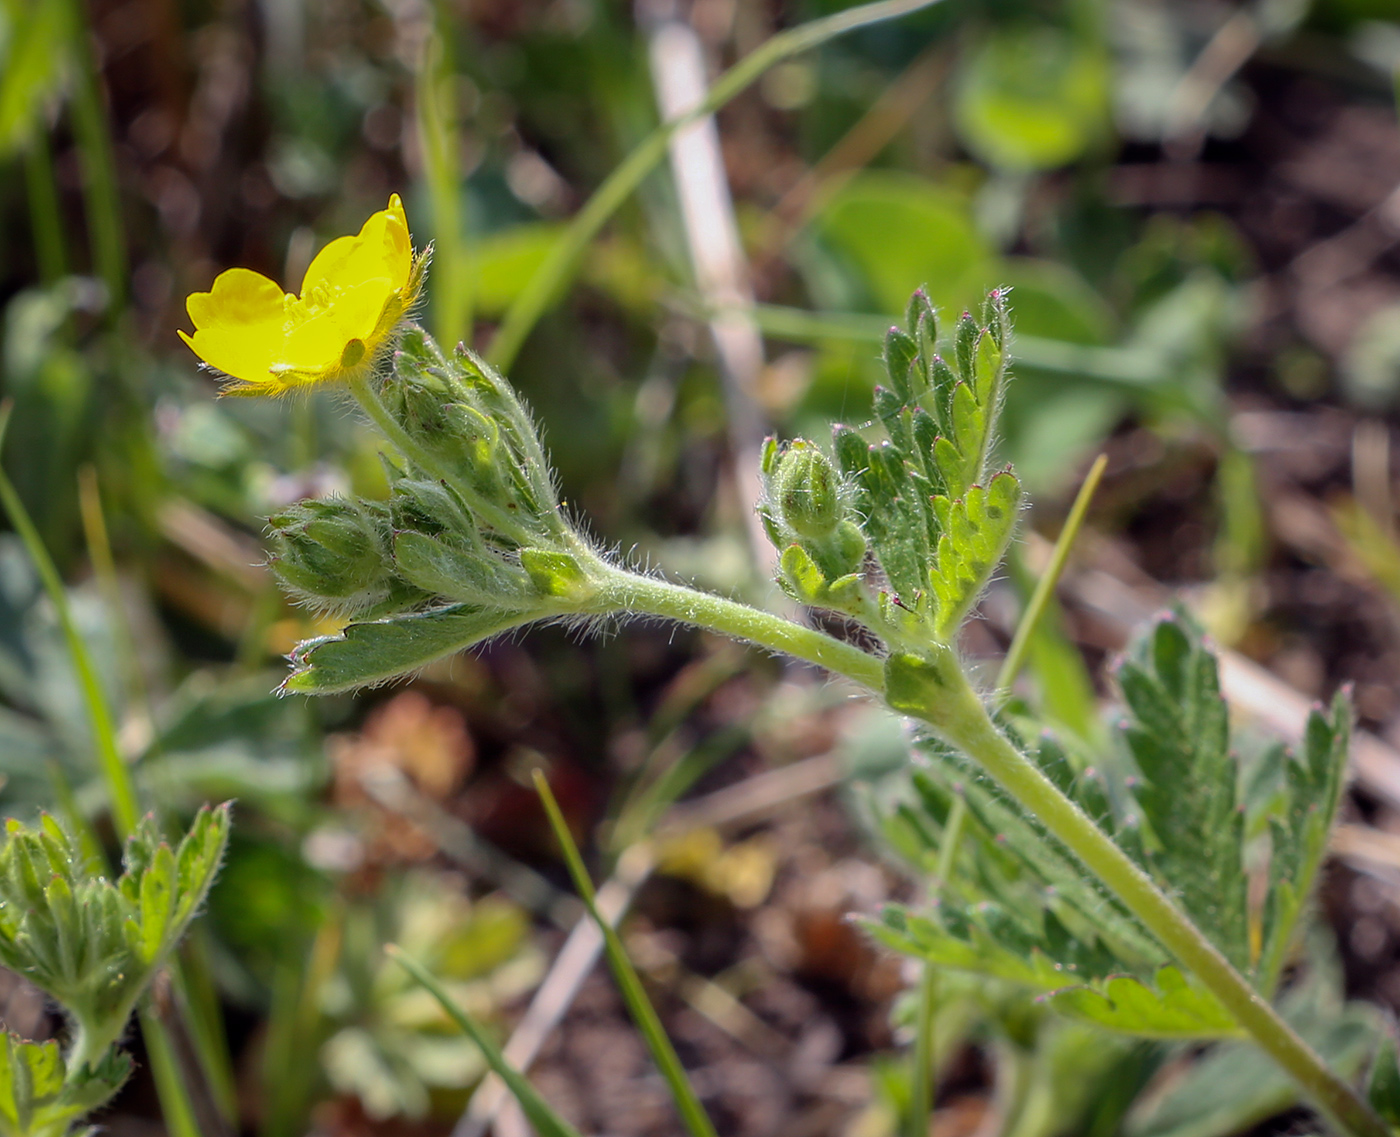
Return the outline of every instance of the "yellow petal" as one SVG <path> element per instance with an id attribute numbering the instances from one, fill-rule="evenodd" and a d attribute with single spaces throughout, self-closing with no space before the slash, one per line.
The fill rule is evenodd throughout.
<path id="1" fill-rule="evenodd" d="M 328 313 L 312 314 L 287 334 L 279 346 L 274 366 L 276 370 L 308 375 L 323 374 L 337 369 L 349 337 L 344 334 Z"/>
<path id="2" fill-rule="evenodd" d="M 381 277 L 365 281 L 356 286 L 342 291 L 326 315 L 342 333 L 343 342 L 359 338 L 372 350 L 375 345 L 374 340 L 382 337 L 379 326 L 386 305 L 397 293 L 387 278 Z"/>
<path id="3" fill-rule="evenodd" d="M 179 333 L 189 347 L 208 365 L 234 378 L 250 383 L 269 382 L 275 380 L 269 371 L 282 340 L 280 329 L 272 335 L 252 335 L 247 327 L 216 326 L 211 328 L 198 329 L 192 338 L 183 332 Z"/>
<path id="4" fill-rule="evenodd" d="M 391 288 L 402 288 L 407 282 L 412 263 L 412 247 L 402 203 L 398 195 L 393 194 L 386 209 L 372 214 L 355 237 L 343 237 L 331 242 L 312 261 L 303 280 L 302 295 L 304 299 L 325 302 L 341 290 L 371 278 L 384 277 L 391 281 Z"/>
<path id="5" fill-rule="evenodd" d="M 219 326 L 242 326 L 282 321 L 285 299 L 282 289 L 274 282 L 261 274 L 242 268 L 234 268 L 221 273 L 215 280 L 209 293 L 192 293 L 187 300 L 187 310 L 197 329 Z"/>
<path id="6" fill-rule="evenodd" d="M 332 241 L 319 252 L 310 264 L 304 277 L 301 292 L 303 300 L 328 303 L 349 275 L 351 262 L 359 241 L 359 237 L 343 236 Z"/>

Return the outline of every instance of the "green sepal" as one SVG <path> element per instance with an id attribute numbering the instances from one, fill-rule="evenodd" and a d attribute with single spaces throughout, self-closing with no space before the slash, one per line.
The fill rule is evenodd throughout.
<path id="1" fill-rule="evenodd" d="M 461 604 L 369 622 L 352 623 L 339 634 L 310 640 L 298 645 L 292 656 L 293 670 L 280 686 L 280 693 L 323 694 L 350 691 L 387 682 L 476 644 L 533 618 L 533 614 Z"/>
<path id="2" fill-rule="evenodd" d="M 393 556 L 396 569 L 409 583 L 428 594 L 485 607 L 523 609 L 534 604 L 528 575 L 485 546 L 467 547 L 450 535 L 434 537 L 415 531 L 400 531 L 394 537 Z"/>

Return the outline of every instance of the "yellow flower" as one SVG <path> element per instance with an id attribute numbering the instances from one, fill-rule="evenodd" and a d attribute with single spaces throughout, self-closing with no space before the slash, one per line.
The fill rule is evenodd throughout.
<path id="1" fill-rule="evenodd" d="M 233 268 L 218 275 L 210 291 L 190 294 L 186 308 L 196 328 L 194 335 L 178 333 L 207 366 L 233 381 L 224 393 L 238 395 L 280 395 L 315 384 L 357 379 L 369 373 L 416 299 L 420 287 L 425 256 L 414 255 L 401 199 L 394 193 L 386 209 L 371 216 L 357 235 L 337 238 L 320 251 L 306 272 L 300 297 L 284 293 L 275 282 L 249 269 Z"/>

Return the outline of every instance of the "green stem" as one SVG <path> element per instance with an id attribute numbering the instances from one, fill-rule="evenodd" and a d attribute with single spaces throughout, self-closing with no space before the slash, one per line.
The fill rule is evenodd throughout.
<path id="1" fill-rule="evenodd" d="M 394 960 L 431 994 L 445 1012 L 475 1043 L 487 1064 L 505 1084 L 540 1137 L 580 1137 L 577 1131 L 554 1111 L 521 1073 L 508 1063 L 503 1053 L 485 1029 L 454 1001 L 433 974 L 393 943 L 384 948 L 386 956 Z"/>
<path id="2" fill-rule="evenodd" d="M 28 145 L 24 157 L 27 194 L 36 255 L 41 281 L 46 285 L 53 285 L 67 273 L 67 259 L 59 198 L 48 137 L 45 131 L 37 130 Z"/>
<path id="3" fill-rule="evenodd" d="M 1136 864 L 995 727 L 980 699 L 959 670 L 943 671 L 942 698 L 918 717 L 935 727 L 940 735 L 978 761 L 989 774 L 1111 889 L 1173 955 L 1193 971 L 1262 1048 L 1284 1068 L 1327 1115 L 1354 1137 L 1391 1137 L 1388 1129 L 1353 1088 L 1335 1074 L 1264 998 L 1257 993 L 1218 950 Z"/>
<path id="4" fill-rule="evenodd" d="M 598 562 L 590 567 L 589 576 L 599 582 L 599 589 L 589 608 L 601 614 L 651 615 L 701 627 L 777 652 L 785 653 L 843 675 L 877 691 L 884 691 L 884 672 L 882 659 L 824 633 L 761 610 L 660 579 L 643 576 Z"/>
<path id="5" fill-rule="evenodd" d="M 902 16 L 932 5 L 938 0 L 880 0 L 809 22 L 774 36 L 722 74 L 710 88 L 706 98 L 691 111 L 664 123 L 639 144 L 595 191 L 506 313 L 488 356 L 499 369 L 508 371 L 535 324 L 577 268 L 585 249 L 615 212 L 666 155 L 671 138 L 683 128 L 717 111 L 774 65 L 854 29 Z"/>
<path id="6" fill-rule="evenodd" d="M 934 1072 L 936 1068 L 935 1033 L 935 1001 L 937 985 L 937 969 L 931 960 L 923 964 L 920 983 L 913 1059 L 914 1063 L 911 1099 L 911 1137 L 926 1137 L 934 1105 Z M 967 819 L 966 799 L 960 794 L 955 796 L 944 827 L 935 874 L 930 890 L 930 900 L 937 900 L 950 878 Z"/>
<path id="7" fill-rule="evenodd" d="M 909 1119 L 909 1137 L 927 1137 L 934 1106 L 934 1079 L 933 1075 L 936 1014 L 937 968 L 930 960 L 923 964 L 920 978 L 917 1002 Z"/>
<path id="8" fill-rule="evenodd" d="M 82 162 L 85 206 L 96 272 L 106 286 L 109 319 L 115 319 L 123 309 L 128 274 L 127 259 L 115 162 L 94 49 L 81 0 L 68 0 L 72 4 L 75 68 L 74 86 L 71 102 L 74 132 Z"/>
<path id="9" fill-rule="evenodd" d="M 461 340 L 471 338 L 472 287 L 469 244 L 464 241 L 454 93 L 451 86 L 456 77 L 451 44 L 450 10 L 443 0 L 433 0 L 434 32 L 427 37 L 415 82 L 417 121 L 433 218 L 435 283 L 434 328 L 437 338 L 450 348 Z"/>
<path id="10" fill-rule="evenodd" d="M 134 783 L 118 748 L 116 731 L 95 666 L 73 619 L 63 581 L 22 501 L 6 474 L 0 468 L 0 502 L 24 544 L 56 613 L 77 677 L 89 718 L 100 769 L 110 796 L 113 817 L 119 836 L 125 838 L 137 825 L 140 815 Z M 8 419 L 8 407 L 0 411 L 0 440 Z"/>

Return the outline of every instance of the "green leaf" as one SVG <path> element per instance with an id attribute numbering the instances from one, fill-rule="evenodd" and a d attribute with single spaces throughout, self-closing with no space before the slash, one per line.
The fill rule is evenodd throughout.
<path id="1" fill-rule="evenodd" d="M 1072 161 L 1109 133 L 1110 73 L 1108 56 L 1098 44 L 1050 25 L 1014 27 L 998 26 L 978 49 L 963 56 L 956 83 L 954 118 L 960 137 L 975 154 L 996 167 L 1018 173 L 1049 169 Z"/>
<path id="2" fill-rule="evenodd" d="M 1245 874 L 1243 868 L 1244 816 L 1237 797 L 1238 763 L 1230 751 L 1227 709 L 1220 692 L 1216 661 L 1187 617 L 1178 612 L 1159 619 L 1117 666 L 1116 676 L 1128 712 L 1119 730 L 1143 778 L 1133 791 L 1147 823 L 1145 863 L 1150 872 L 1173 893 L 1190 916 L 1239 969 L 1249 970 L 1250 960 Z"/>
<path id="3" fill-rule="evenodd" d="M 71 6 L 65 3 L 21 3 L 0 4 L 0 155 L 6 155 L 22 145 L 41 119 L 44 107 L 63 83 L 71 66 Z"/>
<path id="4" fill-rule="evenodd" d="M 1196 1039 L 1241 1037 L 1243 1032 L 1229 1011 L 1206 989 L 1192 985 L 1176 967 L 1160 968 L 1155 977 L 1155 988 L 1133 977 L 1121 976 L 1110 978 L 1100 986 L 1068 988 L 1048 996 L 1047 1001 L 1054 1009 L 1116 1031 L 1143 1037 L 1165 1039 Z"/>
<path id="5" fill-rule="evenodd" d="M 939 538 L 936 558 L 930 572 L 929 587 L 934 600 L 934 632 L 946 642 L 953 637 L 968 611 L 986 586 L 999 563 L 1014 532 L 1020 505 L 1020 485 L 1009 469 L 993 477 L 987 487 L 971 486 L 962 499 L 949 503 L 946 498 L 935 499 L 935 507 L 947 502 L 940 510 L 942 532 Z"/>
<path id="6" fill-rule="evenodd" d="M 58 1044 L 54 1041 L 38 1042 L 26 1041 L 10 1034 L 0 1035 L 0 1132 L 9 1137 L 63 1137 L 73 1123 L 110 1100 L 129 1076 L 131 1065 L 129 1058 L 112 1050 L 95 1069 L 69 1076 Z"/>
<path id="7" fill-rule="evenodd" d="M 1373 1061 L 1367 1083 L 1367 1096 L 1370 1103 L 1383 1120 L 1393 1126 L 1400 1126 L 1400 1067 L 1397 1063 L 1397 1048 L 1394 1038 L 1387 1032 L 1384 1036 Z"/>
<path id="8" fill-rule="evenodd" d="M 176 875 L 175 858 L 168 845 L 162 843 L 140 880 L 139 924 L 141 932 L 140 961 L 148 965 L 160 957 L 166 947 L 167 933 L 174 912 Z"/>
<path id="9" fill-rule="evenodd" d="M 1067 981 L 1074 978 L 1107 978 L 1118 962 L 1099 942 L 1085 944 L 1068 931 L 1050 911 L 1039 913 L 1044 923 L 1034 928 L 999 905 L 989 902 L 963 907 L 940 903 L 935 917 L 919 915 L 899 905 L 885 906 L 878 921 L 862 921 L 862 926 L 875 938 L 892 949 L 947 969 L 994 978 L 1047 993 L 1062 989 Z"/>
<path id="10" fill-rule="evenodd" d="M 531 618 L 528 614 L 462 604 L 373 622 L 350 624 L 341 634 L 309 640 L 299 645 L 292 657 L 294 669 L 280 687 L 283 693 L 326 694 L 351 690 L 390 681 L 492 637 Z"/>
<path id="11" fill-rule="evenodd" d="M 1253 1130 L 1271 1118 L 1302 1103 L 1298 1085 L 1252 1041 L 1242 1041 L 1213 1047 L 1163 1087 L 1164 1092 L 1143 1097 L 1134 1107 L 1123 1129 L 1124 1137 L 1210 1137 Z M 1291 986 L 1279 1002 L 1280 1014 L 1335 1072 L 1349 1080 L 1358 1075 L 1372 1046 L 1378 1024 L 1373 1009 L 1360 1003 L 1343 1004 L 1339 982 L 1335 983 L 1311 962 L 1301 982 Z"/>
<path id="12" fill-rule="evenodd" d="M 998 859 L 994 868 L 990 863 L 981 867 L 979 885 L 999 898 L 1005 906 L 1020 909 L 1029 904 L 1043 908 L 1054 906 L 1063 922 L 1088 929 L 1116 955 L 1118 971 L 1144 971 L 1167 961 L 1167 954 L 1115 896 L 1086 871 L 1076 857 L 1055 839 L 1040 822 L 961 756 L 934 740 L 921 740 L 919 750 L 931 761 L 928 769 L 914 772 L 912 784 L 926 819 L 935 819 L 942 796 L 955 791 L 964 798 L 980 847 Z M 1046 771 L 1092 815 L 1101 814 L 1095 799 L 1102 797 L 1093 778 L 1075 778 L 1067 773 L 1056 779 L 1053 767 Z M 1034 892 L 1001 883 L 1014 873 L 1017 880 L 1034 885 Z M 1043 740 L 1038 762 L 1045 768 L 1053 740 Z M 1005 861 L 1014 867 L 1009 873 Z"/>
<path id="13" fill-rule="evenodd" d="M 1318 707 L 1310 713 L 1305 731 L 1301 755 L 1284 754 L 1286 809 L 1283 817 L 1270 819 L 1272 845 L 1269 874 L 1270 888 L 1263 915 L 1263 948 L 1258 969 L 1260 987 L 1268 992 L 1273 987 L 1283 966 L 1289 945 L 1314 884 L 1341 799 L 1348 758 L 1352 712 L 1345 692 L 1338 692 L 1327 715 Z"/>
<path id="14" fill-rule="evenodd" d="M 859 276 L 878 309 L 892 316 L 905 312 L 910 293 L 926 284 L 934 306 L 959 311 L 981 294 L 994 272 L 994 253 L 980 235 L 965 198 L 934 182 L 905 174 L 872 172 L 857 174 L 831 198 L 815 225 L 822 243 Z"/>

